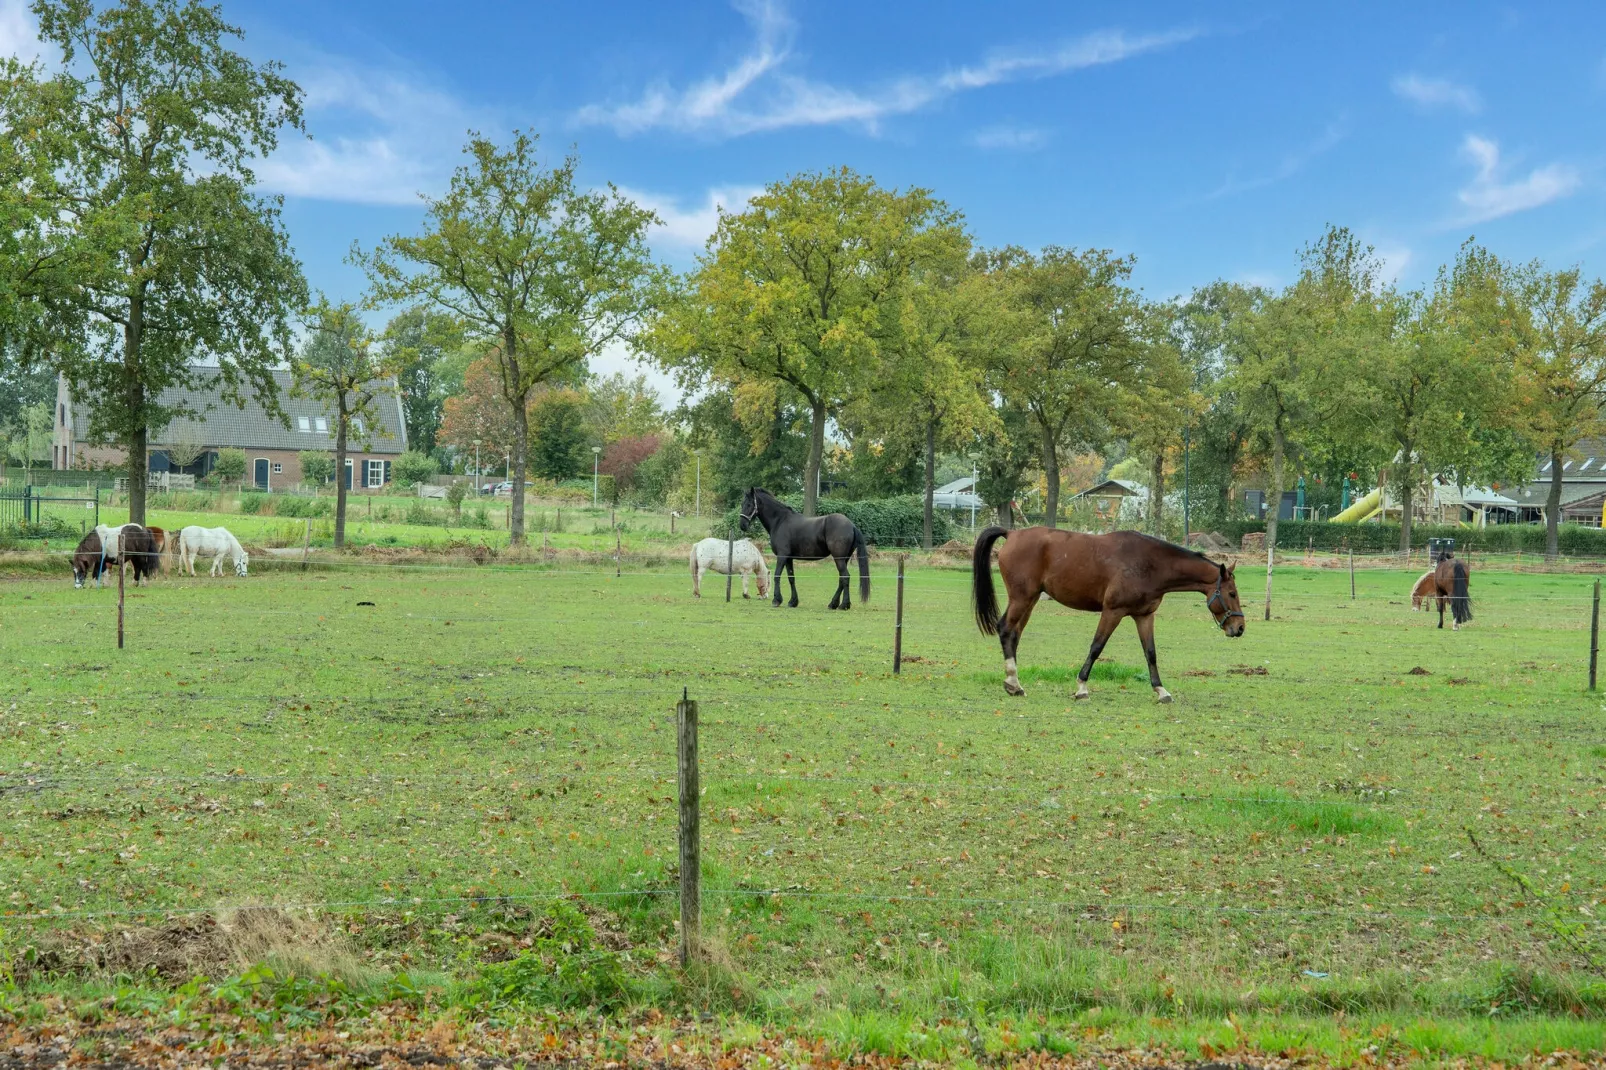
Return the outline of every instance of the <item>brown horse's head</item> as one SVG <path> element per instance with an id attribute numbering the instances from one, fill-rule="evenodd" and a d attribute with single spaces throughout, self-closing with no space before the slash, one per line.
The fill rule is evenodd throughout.
<path id="1" fill-rule="evenodd" d="M 1220 572 L 1215 588 L 1209 597 L 1207 605 L 1218 625 L 1229 638 L 1237 638 L 1244 634 L 1246 623 L 1235 579 L 1235 565 L 1218 565 Z"/>

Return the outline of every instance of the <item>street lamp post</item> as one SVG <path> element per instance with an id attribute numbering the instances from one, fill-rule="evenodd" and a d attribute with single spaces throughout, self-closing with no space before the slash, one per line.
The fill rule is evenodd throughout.
<path id="1" fill-rule="evenodd" d="M 973 458 L 973 475 L 971 487 L 971 495 L 972 499 L 971 512 L 971 528 L 973 532 L 976 527 L 977 497 L 978 469 L 976 461 Z"/>
<path id="2" fill-rule="evenodd" d="M 480 462 L 480 451 L 481 439 L 476 438 L 472 441 L 475 447 L 475 479 L 474 483 L 477 497 L 481 493 L 480 474 L 481 469 Z"/>
<path id="3" fill-rule="evenodd" d="M 600 456 L 600 447 L 595 446 L 591 447 L 594 456 L 593 502 L 594 509 L 598 506 L 598 488 Z"/>

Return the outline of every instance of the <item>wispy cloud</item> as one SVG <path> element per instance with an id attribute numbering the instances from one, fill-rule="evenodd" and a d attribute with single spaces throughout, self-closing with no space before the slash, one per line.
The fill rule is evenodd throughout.
<path id="1" fill-rule="evenodd" d="M 1481 110 L 1482 100 L 1475 88 L 1444 79 L 1428 78 L 1413 73 L 1397 77 L 1390 83 L 1394 94 L 1423 110 L 1446 108 L 1456 109 L 1468 114 L 1476 114 Z"/>
<path id="2" fill-rule="evenodd" d="M 1537 168 L 1524 177 L 1504 182 L 1499 147 L 1495 141 L 1469 134 L 1463 142 L 1462 153 L 1476 167 L 1472 181 L 1458 192 L 1458 198 L 1464 210 L 1460 223 L 1478 223 L 1538 207 L 1571 195 L 1582 183 L 1581 175 L 1574 167 L 1559 163 Z"/>
<path id="3" fill-rule="evenodd" d="M 812 80 L 792 70 L 791 42 L 796 28 L 779 0 L 763 0 L 738 6 L 755 32 L 750 49 L 726 71 L 682 89 L 664 85 L 649 87 L 638 99 L 618 104 L 590 104 L 578 109 L 573 119 L 582 126 L 608 126 L 624 137 L 657 128 L 725 138 L 801 126 L 854 124 L 874 133 L 884 119 L 914 112 L 955 94 L 1008 82 L 1045 78 L 1119 61 L 1172 46 L 1199 36 L 1200 30 L 1184 29 L 1134 36 L 1118 30 L 1101 31 L 1042 50 L 996 51 L 980 62 L 938 74 L 906 76 L 871 88 L 853 89 Z"/>
<path id="4" fill-rule="evenodd" d="M 644 207 L 652 209 L 659 217 L 660 223 L 652 229 L 648 241 L 680 250 L 701 250 L 717 227 L 721 209 L 730 212 L 743 210 L 751 197 L 762 191 L 754 185 L 710 188 L 701 203 L 687 208 L 679 198 L 621 187 L 620 193 Z"/>
<path id="5" fill-rule="evenodd" d="M 491 116 L 476 114 L 448 93 L 394 71 L 365 67 L 344 59 L 326 56 L 296 67 L 304 91 L 310 140 L 296 136 L 284 138 L 278 151 L 255 167 L 260 187 L 271 192 L 333 201 L 386 205 L 415 205 L 420 192 L 440 192 L 470 128 L 493 129 L 498 125 Z"/>
<path id="6" fill-rule="evenodd" d="M 1291 178 L 1314 160 L 1337 146 L 1347 135 L 1346 124 L 1341 120 L 1335 120 L 1327 126 L 1319 137 L 1284 156 L 1274 168 L 1262 174 L 1247 178 L 1230 177 L 1221 185 L 1204 196 L 1203 200 L 1215 200 L 1267 187 Z"/>
<path id="7" fill-rule="evenodd" d="M 37 37 L 36 26 L 24 0 L 0 0 L 0 56 L 14 56 L 26 62 L 31 62 L 42 55 L 41 43 Z"/>
<path id="8" fill-rule="evenodd" d="M 1046 145 L 1048 140 L 1048 132 L 1034 128 L 1024 128 L 1003 124 L 988 127 L 978 131 L 972 137 L 972 144 L 979 148 L 990 150 L 1034 151 Z"/>

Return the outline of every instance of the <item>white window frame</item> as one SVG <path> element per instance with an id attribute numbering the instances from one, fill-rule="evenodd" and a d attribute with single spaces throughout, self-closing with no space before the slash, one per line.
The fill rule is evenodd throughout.
<path id="1" fill-rule="evenodd" d="M 365 474 L 364 484 L 365 488 L 381 488 L 384 484 L 383 478 L 384 472 L 384 460 L 369 459 L 364 462 L 365 466 L 364 470 Z"/>
<path id="2" fill-rule="evenodd" d="M 297 428 L 300 433 L 311 433 L 312 429 L 311 417 L 302 416 L 297 418 Z"/>
<path id="3" fill-rule="evenodd" d="M 351 426 L 354 433 L 359 436 L 364 433 L 363 423 L 361 419 L 353 419 L 351 422 Z"/>
<path id="4" fill-rule="evenodd" d="M 315 418 L 315 428 L 318 433 L 328 434 L 328 423 L 325 417 L 320 416 Z"/>
<path id="5" fill-rule="evenodd" d="M 275 461 L 270 463 L 270 474 L 283 474 L 283 463 Z"/>

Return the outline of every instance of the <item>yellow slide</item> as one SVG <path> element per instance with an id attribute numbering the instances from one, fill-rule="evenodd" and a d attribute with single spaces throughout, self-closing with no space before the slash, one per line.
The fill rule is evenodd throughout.
<path id="1" fill-rule="evenodd" d="M 1378 511 L 1381 506 L 1381 490 L 1378 489 L 1361 498 L 1342 511 L 1331 518 L 1331 522 L 1338 523 L 1358 523 L 1368 519 Z"/>

